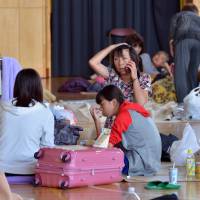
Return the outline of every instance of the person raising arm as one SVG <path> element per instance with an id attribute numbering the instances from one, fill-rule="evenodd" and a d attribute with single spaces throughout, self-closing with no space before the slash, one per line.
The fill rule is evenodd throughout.
<path id="1" fill-rule="evenodd" d="M 140 103 L 138 104 L 143 105 L 148 102 L 148 94 L 151 93 L 151 79 L 149 75 L 141 73 L 138 68 L 139 58 L 133 47 L 125 43 L 121 43 L 117 44 L 113 44 L 100 51 L 89 60 L 89 63 L 91 67 L 96 73 L 100 75 L 106 79 L 106 85 L 115 85 L 121 90 L 123 94 L 125 99 L 130 101 Z M 97 110 L 94 105 L 90 110 L 92 116 L 95 122 L 95 126 L 97 131 L 97 136 L 101 131 L 101 126 L 100 122 L 97 117 L 95 117 Z M 111 67 L 106 67 L 102 62 L 104 58 L 110 54 L 111 60 Z M 105 128 L 111 128 L 113 120 L 113 117 L 108 117 L 105 124 Z"/>

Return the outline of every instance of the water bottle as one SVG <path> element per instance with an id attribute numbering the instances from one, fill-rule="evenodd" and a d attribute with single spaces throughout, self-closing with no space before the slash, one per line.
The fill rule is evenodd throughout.
<path id="1" fill-rule="evenodd" d="M 174 162 L 173 167 L 172 166 L 169 170 L 169 183 L 172 184 L 177 184 L 178 172 L 178 168 L 175 168 L 175 164 Z"/>
<path id="2" fill-rule="evenodd" d="M 186 165 L 186 169 L 187 177 L 191 177 L 195 176 L 195 159 L 194 155 L 192 151 L 192 149 L 188 149 L 187 152 Z"/>

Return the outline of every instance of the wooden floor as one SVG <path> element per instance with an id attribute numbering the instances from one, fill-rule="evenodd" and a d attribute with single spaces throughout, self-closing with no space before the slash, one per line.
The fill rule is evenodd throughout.
<path id="1" fill-rule="evenodd" d="M 40 187 L 35 187 L 28 185 L 12 185 L 11 188 L 14 192 L 21 194 L 25 200 L 83 200 L 136 200 L 135 195 L 131 193 L 134 187 L 137 194 L 141 200 L 147 200 L 166 194 L 170 194 L 175 193 L 180 200 L 200 200 L 200 182 L 195 182 L 181 183 L 181 189 L 177 190 L 164 190 L 160 191 L 152 190 L 148 190 L 144 189 L 145 183 L 134 183 L 120 182 L 122 183 L 117 183 L 109 185 L 94 186 L 79 188 L 62 190 L 60 189 Z"/>

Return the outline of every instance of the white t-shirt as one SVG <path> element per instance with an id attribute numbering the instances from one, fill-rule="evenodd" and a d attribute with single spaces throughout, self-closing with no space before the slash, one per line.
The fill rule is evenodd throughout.
<path id="1" fill-rule="evenodd" d="M 53 115 L 49 109 L 44 105 L 38 102 L 36 102 L 34 106 L 28 107 L 18 107 L 14 106 L 11 102 L 1 102 L 0 105 L 0 170 L 8 173 L 19 174 L 34 174 L 34 170 L 36 162 L 36 159 L 34 159 L 34 153 L 38 151 L 40 147 L 45 146 L 54 146 L 54 119 Z"/>

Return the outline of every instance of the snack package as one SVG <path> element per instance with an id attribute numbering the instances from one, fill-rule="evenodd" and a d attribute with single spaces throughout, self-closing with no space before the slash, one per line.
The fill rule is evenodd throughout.
<path id="1" fill-rule="evenodd" d="M 106 128 L 102 128 L 102 131 L 99 137 L 98 137 L 93 145 L 93 147 L 107 148 L 108 146 L 110 135 L 110 133 L 111 129 Z"/>

